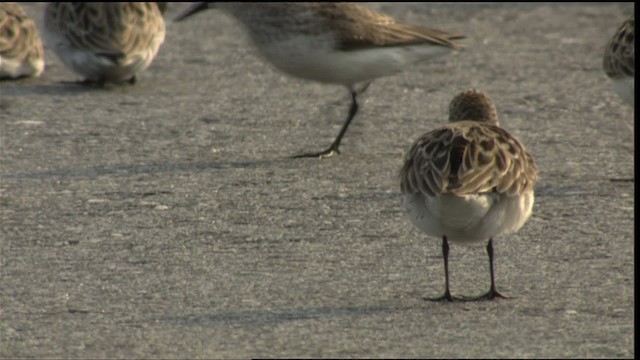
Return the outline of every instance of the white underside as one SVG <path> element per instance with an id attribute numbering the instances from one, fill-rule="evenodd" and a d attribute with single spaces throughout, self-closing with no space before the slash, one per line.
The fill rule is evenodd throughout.
<path id="1" fill-rule="evenodd" d="M 635 93 L 634 88 L 634 77 L 628 77 L 622 78 L 612 79 L 613 87 L 616 92 L 621 96 L 623 100 L 629 104 L 634 107 L 634 97 Z"/>
<path id="2" fill-rule="evenodd" d="M 36 77 L 40 76 L 44 69 L 44 59 L 41 58 L 37 59 L 10 59 L 0 56 L 0 78 L 16 78 L 26 76 Z"/>
<path id="3" fill-rule="evenodd" d="M 119 60 L 117 63 L 108 57 L 96 54 L 96 51 L 82 49 L 75 47 L 65 38 L 56 34 L 48 33 L 45 31 L 44 36 L 47 43 L 54 51 L 65 65 L 80 75 L 89 80 L 96 81 L 102 81 L 119 82 L 128 80 L 138 73 L 146 69 L 151 63 L 155 57 L 164 39 L 164 33 L 159 34 L 157 40 L 149 47 L 136 52 L 127 54 L 124 58 Z"/>
<path id="4" fill-rule="evenodd" d="M 301 45 L 299 40 L 293 40 L 259 47 L 262 54 L 274 65 L 281 70 L 294 76 L 326 83 L 342 84 L 347 86 L 368 81 L 400 72 L 409 65 L 441 55 L 449 53 L 453 50 L 445 46 L 420 45 L 376 48 L 346 51 L 334 50 L 327 43 L 321 42 Z"/>
<path id="5" fill-rule="evenodd" d="M 519 196 L 511 197 L 502 194 L 492 193 L 460 197 L 448 194 L 432 197 L 421 194 L 404 194 L 404 205 L 410 219 L 414 225 L 429 235 L 440 238 L 446 236 L 449 241 L 463 243 L 470 243 L 486 241 L 493 237 L 514 232 L 521 228 L 530 216 L 532 211 L 534 200 L 533 191 Z"/>

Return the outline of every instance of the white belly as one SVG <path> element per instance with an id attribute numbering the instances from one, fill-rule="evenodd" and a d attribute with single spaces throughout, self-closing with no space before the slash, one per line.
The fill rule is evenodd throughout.
<path id="1" fill-rule="evenodd" d="M 7 78 L 17 78 L 23 76 L 29 76 L 38 77 L 44 69 L 44 59 L 35 57 L 27 57 L 23 59 L 11 59 L 0 56 L 0 79 Z"/>
<path id="2" fill-rule="evenodd" d="M 484 241 L 497 236 L 517 231 L 527 220 L 531 214 L 534 201 L 533 191 L 522 195 L 511 197 L 501 194 L 491 193 L 461 197 L 446 194 L 433 197 L 426 196 L 422 194 L 404 194 L 404 205 L 410 219 L 414 225 L 431 236 L 440 237 L 447 236 L 447 239 L 453 242 L 468 243 Z"/>
<path id="3" fill-rule="evenodd" d="M 449 53 L 453 50 L 443 46 L 417 45 L 396 47 L 386 47 L 346 51 L 332 49 L 332 44 L 325 41 L 312 41 L 294 38 L 287 41 L 282 41 L 258 47 L 267 60 L 282 71 L 294 76 L 325 83 L 342 84 L 347 86 L 372 80 L 380 77 L 392 75 L 401 71 L 406 67 L 416 62 Z"/>

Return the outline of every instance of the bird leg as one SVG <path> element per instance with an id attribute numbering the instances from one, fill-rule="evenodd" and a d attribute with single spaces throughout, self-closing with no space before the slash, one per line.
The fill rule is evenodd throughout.
<path id="1" fill-rule="evenodd" d="M 471 300 L 489 300 L 497 298 L 508 298 L 500 293 L 496 290 L 494 268 L 494 253 L 492 241 L 492 237 L 488 243 L 486 249 L 489 256 L 490 265 L 490 269 L 491 283 L 490 290 L 485 294 L 479 297 L 468 299 Z"/>
<path id="2" fill-rule="evenodd" d="M 454 301 L 455 298 L 451 295 L 450 291 L 449 282 L 449 271 L 448 264 L 449 246 L 448 241 L 446 236 L 443 236 L 442 243 L 442 249 L 444 261 L 445 277 L 445 291 L 443 295 L 439 297 L 435 298 L 425 298 L 425 300 L 436 301 Z"/>
<path id="3" fill-rule="evenodd" d="M 340 143 L 348 128 L 351 122 L 355 116 L 359 108 L 357 100 L 357 96 L 362 93 L 367 89 L 370 84 L 370 82 L 359 89 L 357 89 L 353 86 L 349 88 L 352 100 L 348 116 L 338 135 L 333 142 L 329 148 L 320 152 L 308 153 L 294 156 L 294 158 L 321 158 L 330 157 L 336 154 L 340 154 L 339 147 Z"/>

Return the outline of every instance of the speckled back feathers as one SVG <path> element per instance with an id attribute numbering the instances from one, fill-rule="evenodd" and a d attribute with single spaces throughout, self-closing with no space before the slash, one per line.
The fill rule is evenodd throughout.
<path id="1" fill-rule="evenodd" d="M 92 50 L 96 52 L 128 54 L 150 46 L 159 32 L 164 33 L 164 23 L 159 9 L 156 3 L 94 3 L 87 2 L 83 3 L 53 3 L 46 8 L 45 19 L 46 27 L 62 34 L 70 41 L 73 46 Z"/>
<path id="2" fill-rule="evenodd" d="M 532 191 L 537 177 L 537 171 L 532 157 L 525 149 L 519 141 L 497 125 L 497 117 L 494 104 L 488 96 L 475 90 L 469 90 L 455 97 L 451 104 L 450 116 L 452 123 L 426 133 L 415 142 L 407 153 L 400 175 L 401 181 L 401 192 L 406 193 L 422 193 L 429 196 L 440 194 L 451 194 L 459 196 L 481 193 L 494 192 L 509 195 L 515 195 Z"/>
<path id="3" fill-rule="evenodd" d="M 45 8 L 44 34 L 48 44 L 68 67 L 83 76 L 89 81 L 106 82 L 135 81 L 135 75 L 149 66 L 157 54 L 165 36 L 165 23 L 157 3 L 130 2 L 96 3 L 51 3 Z"/>
<path id="4" fill-rule="evenodd" d="M 27 15 L 18 3 L 2 2 L 0 5 L 0 78 L 10 78 L 24 76 L 39 76 L 42 72 L 44 68 L 44 55 L 42 43 L 36 24 Z"/>
<path id="5" fill-rule="evenodd" d="M 392 17 L 376 12 L 358 4 L 346 3 L 312 3 L 251 3 L 223 2 L 214 6 L 226 11 L 244 23 L 254 36 L 265 39 L 271 36 L 284 36 L 296 34 L 322 34 L 331 35 L 336 43 L 334 48 L 345 51 L 390 46 L 401 46 L 423 44 L 438 45 L 455 49 L 463 47 L 452 40 L 464 39 L 464 35 L 451 33 L 419 26 L 399 23 Z"/>
<path id="6" fill-rule="evenodd" d="M 603 68 L 606 74 L 611 78 L 630 77 L 634 77 L 635 71 L 635 23 L 634 16 L 632 16 L 622 23 L 614 35 L 606 46 L 603 61 Z"/>

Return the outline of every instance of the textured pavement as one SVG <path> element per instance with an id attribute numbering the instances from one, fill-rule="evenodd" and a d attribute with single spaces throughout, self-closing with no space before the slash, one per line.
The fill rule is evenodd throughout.
<path id="1" fill-rule="evenodd" d="M 59 82 L 79 79 L 46 49 L 47 67 L 42 78 L 0 83 L 0 214 L 0 357 L 84 358 L 405 357 L 499 357 L 634 358 L 634 183 L 621 180 L 634 178 L 634 112 L 613 91 L 602 69 L 602 49 L 621 21 L 633 12 L 633 4 L 371 4 L 405 22 L 468 34 L 466 51 L 409 68 L 404 73 L 375 81 L 362 98 L 362 108 L 344 139 L 340 156 L 322 160 L 287 157 L 328 146 L 340 128 L 350 100 L 344 88 L 297 80 L 274 71 L 257 57 L 240 25 L 213 9 L 182 23 L 167 22 L 167 39 L 153 65 L 131 86 L 89 89 Z M 540 170 L 533 216 L 517 234 L 495 239 L 497 286 L 511 299 L 468 303 L 432 303 L 421 299 L 442 293 L 444 280 L 439 240 L 418 232 L 404 215 L 397 177 L 404 152 L 418 135 L 446 122 L 448 102 L 460 90 L 473 86 L 488 92 L 497 104 L 502 126 L 518 137 L 534 156 Z M 478 295 L 490 285 L 485 248 L 454 246 L 450 252 L 453 295 Z M 43 4 L 32 4 L 26 10 L 41 22 Z M 171 3 L 167 16 L 170 20 L 187 5 Z"/>

